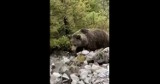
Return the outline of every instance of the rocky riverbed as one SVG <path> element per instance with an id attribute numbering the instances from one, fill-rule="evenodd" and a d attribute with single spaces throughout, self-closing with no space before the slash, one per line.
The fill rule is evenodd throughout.
<path id="1" fill-rule="evenodd" d="M 52 53 L 54 54 L 50 56 L 50 84 L 109 84 L 109 47 L 106 48 L 102 49 L 101 49 L 94 51 L 90 51 L 84 50 L 81 52 L 79 52 L 78 51 L 77 56 L 68 55 L 70 54 L 68 52 L 60 53 L 62 54 Z"/>

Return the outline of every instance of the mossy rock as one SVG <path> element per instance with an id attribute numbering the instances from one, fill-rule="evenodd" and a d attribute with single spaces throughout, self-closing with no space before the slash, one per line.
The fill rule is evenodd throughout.
<path id="1" fill-rule="evenodd" d="M 80 55 L 75 58 L 77 58 L 77 62 L 82 63 L 86 60 L 86 57 L 84 55 Z"/>

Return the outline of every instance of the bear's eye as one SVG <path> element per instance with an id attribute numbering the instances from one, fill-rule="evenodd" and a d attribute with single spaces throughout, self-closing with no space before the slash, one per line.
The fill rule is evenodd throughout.
<path id="1" fill-rule="evenodd" d="M 73 46 L 76 46 L 76 44 L 73 44 Z"/>

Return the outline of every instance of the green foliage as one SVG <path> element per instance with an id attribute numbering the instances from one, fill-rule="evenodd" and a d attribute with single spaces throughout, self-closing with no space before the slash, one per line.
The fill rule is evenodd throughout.
<path id="1" fill-rule="evenodd" d="M 50 47 L 53 48 L 57 49 L 68 50 L 70 46 L 70 42 L 68 38 L 69 37 L 63 36 L 57 39 L 51 39 L 50 42 Z"/>
<path id="2" fill-rule="evenodd" d="M 63 47 L 69 46 L 68 40 L 66 36 L 66 35 L 71 34 L 78 30 L 82 28 L 96 28 L 103 29 L 107 31 L 109 31 L 109 0 L 50 0 L 50 38 L 51 44 L 49 45 L 53 48 L 54 47 L 62 48 Z M 64 17 L 67 17 L 68 25 L 65 25 L 64 21 Z M 63 40 L 65 41 L 62 41 Z"/>

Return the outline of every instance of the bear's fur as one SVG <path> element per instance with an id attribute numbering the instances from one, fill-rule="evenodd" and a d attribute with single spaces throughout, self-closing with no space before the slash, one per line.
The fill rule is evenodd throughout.
<path id="1" fill-rule="evenodd" d="M 78 52 L 83 50 L 84 49 L 91 51 L 95 51 L 97 49 L 109 47 L 109 34 L 102 30 L 96 29 L 82 29 L 78 31 L 73 34 L 70 40 L 71 42 L 71 50 L 75 52 L 76 51 Z"/>

